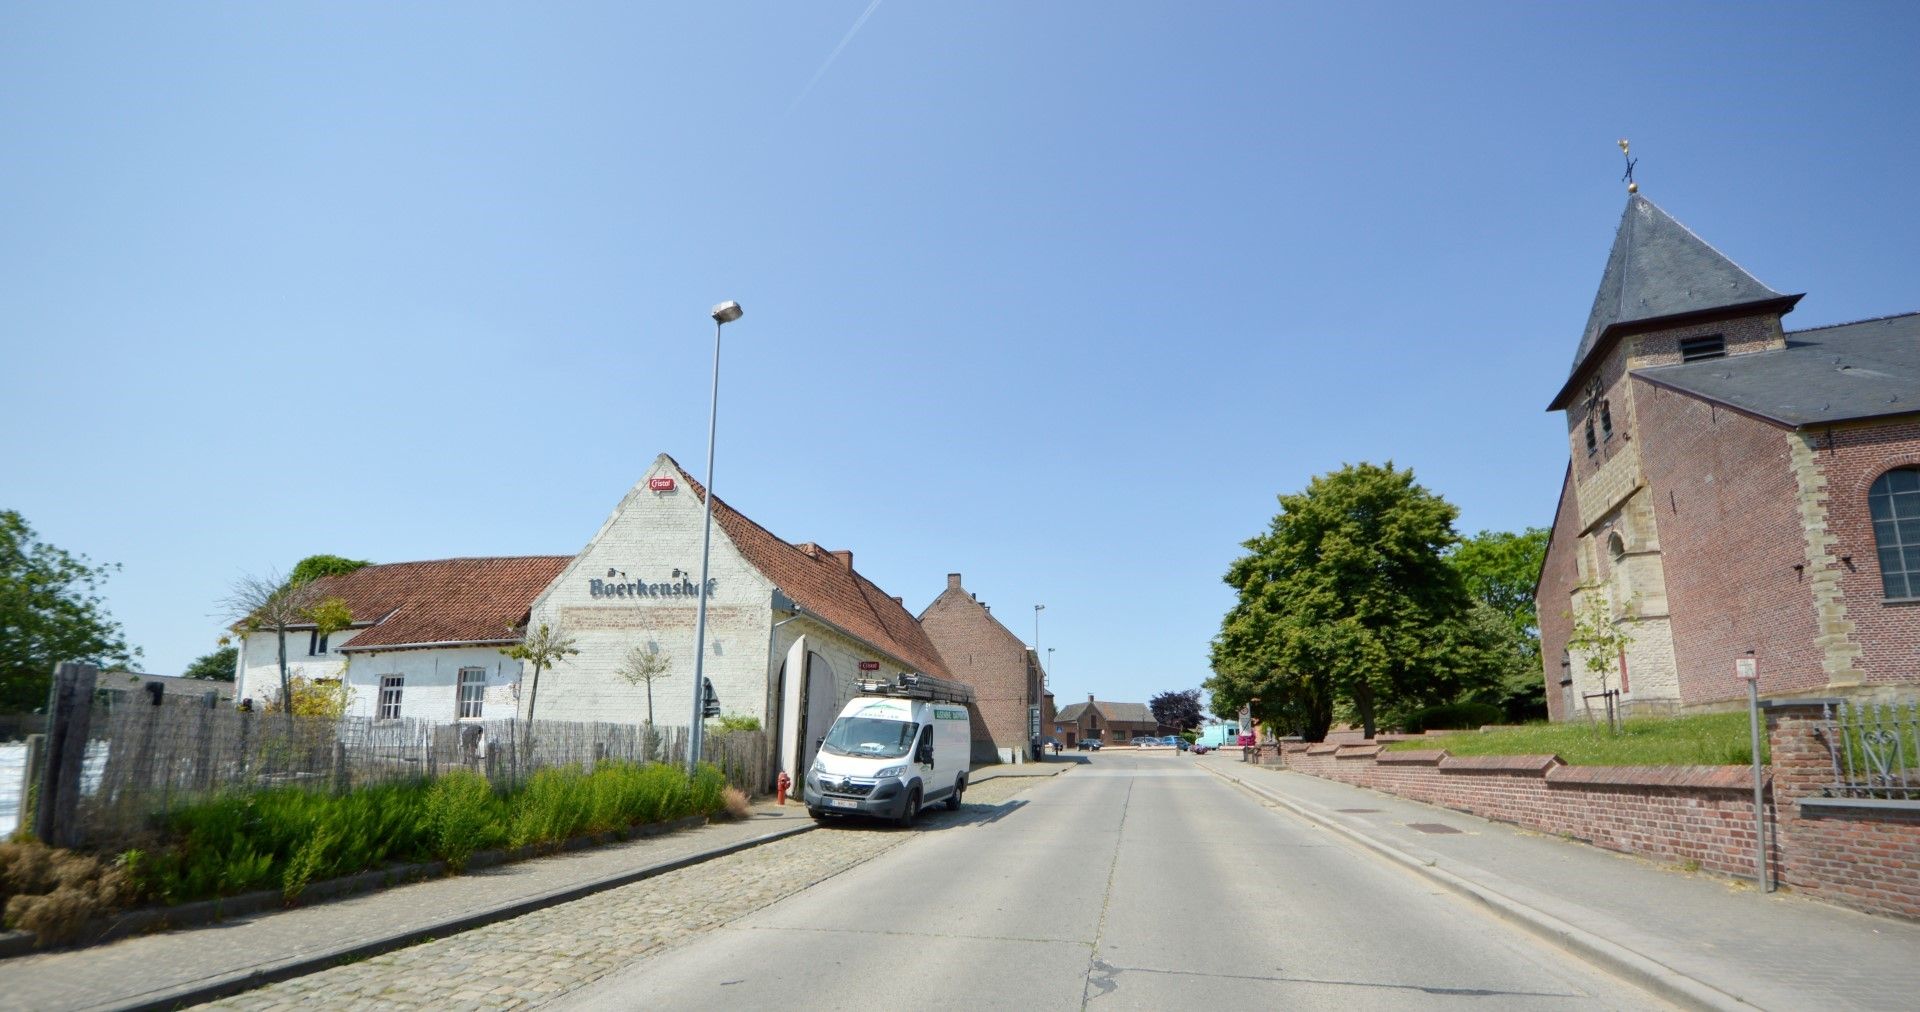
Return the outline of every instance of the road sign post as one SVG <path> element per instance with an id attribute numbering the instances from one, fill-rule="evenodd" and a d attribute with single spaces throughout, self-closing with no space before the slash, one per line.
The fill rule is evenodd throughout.
<path id="1" fill-rule="evenodd" d="M 1760 721 L 1757 686 L 1757 663 L 1753 656 L 1735 659 L 1736 678 L 1746 683 L 1749 697 L 1750 741 L 1753 777 L 1755 832 L 1756 837 L 1755 850 L 1756 881 L 1763 892 L 1772 891 L 1767 869 L 1767 839 L 1763 791 L 1764 777 L 1760 744 Z"/>

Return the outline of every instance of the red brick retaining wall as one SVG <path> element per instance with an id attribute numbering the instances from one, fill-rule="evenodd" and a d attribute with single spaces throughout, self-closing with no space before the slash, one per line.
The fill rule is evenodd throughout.
<path id="1" fill-rule="evenodd" d="M 1262 745 L 1255 760 L 1306 773 L 1666 862 L 1695 862 L 1704 869 L 1749 879 L 1753 873 L 1754 831 L 1750 766 L 1568 766 L 1552 755 L 1454 757 L 1439 748 L 1385 753 L 1379 743 Z M 1768 720 L 1772 762 L 1765 795 L 1770 836 L 1769 866 L 1777 880 L 1823 900 L 1875 913 L 1920 919 L 1920 810 L 1890 807 L 1854 808 L 1822 803 L 1821 789 L 1832 780 L 1832 764 L 1820 730 L 1818 704 L 1770 704 Z"/>
<path id="2" fill-rule="evenodd" d="M 1557 835 L 1566 835 L 1605 848 L 1669 862 L 1698 862 L 1700 867 L 1731 875 L 1752 874 L 1753 828 L 1750 769 L 1746 767 L 1568 767 L 1556 756 L 1450 756 L 1438 749 L 1385 753 L 1376 746 L 1348 746 L 1329 751 L 1323 746 L 1288 746 L 1283 761 L 1291 769 Z"/>

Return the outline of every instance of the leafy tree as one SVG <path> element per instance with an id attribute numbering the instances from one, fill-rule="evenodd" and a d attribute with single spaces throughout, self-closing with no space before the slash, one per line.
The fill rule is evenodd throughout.
<path id="1" fill-rule="evenodd" d="M 644 646 L 635 646 L 630 648 L 616 669 L 616 673 L 633 685 L 644 685 L 646 690 L 647 718 L 648 725 L 654 724 L 652 690 L 655 680 L 665 676 L 671 669 L 672 659 Z"/>
<path id="2" fill-rule="evenodd" d="M 352 694 L 343 679 L 310 679 L 298 676 L 291 679 L 289 695 L 270 698 L 263 709 L 268 713 L 288 711 L 295 717 L 319 717 L 333 719 L 344 717 L 350 706 Z M 291 708 L 284 704 L 289 697 L 292 701 Z"/>
<path id="3" fill-rule="evenodd" d="M 343 600 L 326 594 L 322 585 L 315 581 L 298 581 L 270 572 L 264 575 L 244 574 L 235 581 L 223 603 L 241 631 L 249 634 L 271 630 L 276 636 L 281 700 L 295 698 L 289 673 L 286 636 L 289 626 L 312 623 L 323 637 L 346 627 L 353 621 L 350 610 Z M 291 724 L 294 711 L 288 708 L 288 719 Z"/>
<path id="4" fill-rule="evenodd" d="M 1545 716 L 1545 686 L 1539 659 L 1538 621 L 1534 594 L 1549 537 L 1547 529 L 1534 527 L 1519 533 L 1484 531 L 1462 542 L 1446 556 L 1473 596 L 1506 625 L 1504 630 L 1482 629 L 1484 638 L 1500 641 L 1504 646 L 1486 645 L 1490 651 L 1485 659 L 1495 673 L 1492 688 L 1482 694 L 1482 700 L 1501 706 L 1507 718 L 1516 721 Z"/>
<path id="5" fill-rule="evenodd" d="M 1462 541 L 1447 554 L 1447 560 L 1459 574 L 1469 593 L 1507 619 L 1517 632 L 1537 642 L 1538 624 L 1534 593 L 1544 560 L 1550 532 L 1545 528 L 1531 527 L 1519 533 L 1484 531 Z"/>
<path id="6" fill-rule="evenodd" d="M 1597 679 L 1601 691 L 1608 691 L 1608 677 L 1621 653 L 1633 642 L 1630 631 L 1614 622 L 1607 599 L 1599 593 L 1590 593 L 1582 607 L 1574 615 L 1567 650 L 1580 656 L 1583 667 Z"/>
<path id="7" fill-rule="evenodd" d="M 0 711 L 28 711 L 45 705 L 55 664 L 64 661 L 81 661 L 103 666 L 130 667 L 141 651 L 127 646 L 121 629 L 106 610 L 101 586 L 118 565 L 94 565 L 85 555 L 74 555 L 39 540 L 19 511 L 0 511 Z"/>
<path id="8" fill-rule="evenodd" d="M 227 646 L 201 656 L 188 665 L 182 676 L 187 678 L 221 680 L 233 680 L 236 670 L 238 654 L 238 647 Z"/>
<path id="9" fill-rule="evenodd" d="M 1178 732 L 1184 732 L 1199 725 L 1204 720 L 1204 712 L 1201 702 L 1201 692 L 1198 688 L 1189 690 L 1164 692 L 1151 698 L 1148 705 L 1158 724 L 1174 728 Z"/>
<path id="10" fill-rule="evenodd" d="M 524 633 L 520 642 L 500 649 L 501 653 L 532 667 L 533 671 L 527 705 L 527 727 L 523 748 L 531 755 L 533 740 L 532 731 L 539 680 L 542 671 L 580 652 L 575 638 L 558 628 L 542 623 L 536 628 L 530 628 Z"/>
<path id="11" fill-rule="evenodd" d="M 369 561 L 348 559 L 340 556 L 327 554 L 316 554 L 305 558 L 296 563 L 288 578 L 288 583 L 305 584 L 325 576 L 344 575 L 370 565 Z"/>
<path id="12" fill-rule="evenodd" d="M 1296 729 L 1313 738 L 1325 737 L 1337 703 L 1372 737 L 1383 717 L 1407 708 L 1447 701 L 1491 678 L 1492 673 L 1450 655 L 1469 636 L 1473 598 L 1443 553 L 1459 540 L 1452 525 L 1458 510 L 1388 462 L 1384 467 L 1361 462 L 1313 479 L 1304 492 L 1284 496 L 1267 532 L 1243 543 L 1250 553 L 1231 564 L 1225 581 L 1239 593 L 1212 648 L 1214 705 L 1235 707 L 1256 697 L 1255 717 L 1280 729 Z"/>

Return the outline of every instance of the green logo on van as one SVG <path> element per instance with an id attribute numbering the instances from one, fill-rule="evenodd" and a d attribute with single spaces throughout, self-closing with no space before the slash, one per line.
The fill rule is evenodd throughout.
<path id="1" fill-rule="evenodd" d="M 956 720 L 965 720 L 967 715 L 965 710 L 942 709 L 936 708 L 933 713 L 937 719 Z"/>

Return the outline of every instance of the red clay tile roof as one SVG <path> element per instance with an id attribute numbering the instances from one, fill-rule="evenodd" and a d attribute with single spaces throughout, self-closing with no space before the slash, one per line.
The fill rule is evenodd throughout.
<path id="1" fill-rule="evenodd" d="M 925 631 L 903 605 L 831 553 L 817 548 L 811 553 L 779 538 L 714 496 L 713 517 L 746 558 L 804 610 L 917 668 L 922 673 L 944 678 L 951 677 Z M 695 495 L 705 499 L 704 487 L 668 456 Z"/>
<path id="2" fill-rule="evenodd" d="M 572 556 L 524 556 L 516 557 L 464 558 L 365 566 L 355 572 L 316 580 L 318 590 L 345 601 L 359 630 L 343 649 L 347 652 L 427 644 L 503 642 L 515 639 L 534 598 L 572 561 Z"/>

